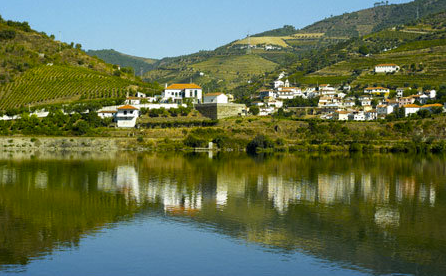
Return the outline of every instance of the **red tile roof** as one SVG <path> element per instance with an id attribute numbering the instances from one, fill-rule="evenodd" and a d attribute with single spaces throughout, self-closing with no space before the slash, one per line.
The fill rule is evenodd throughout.
<path id="1" fill-rule="evenodd" d="M 202 89 L 201 87 L 193 83 L 189 84 L 172 84 L 166 88 L 164 89 L 169 90 L 176 90 L 193 89 Z"/>
<path id="2" fill-rule="evenodd" d="M 139 109 L 135 107 L 130 105 L 126 105 L 119 107 L 116 109 L 121 110 L 137 110 Z"/>

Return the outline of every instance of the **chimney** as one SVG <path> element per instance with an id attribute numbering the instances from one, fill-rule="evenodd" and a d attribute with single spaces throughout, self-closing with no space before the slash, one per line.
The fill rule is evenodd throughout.
<path id="1" fill-rule="evenodd" d="M 167 82 L 166 84 L 165 82 L 165 88 L 169 87 L 168 86 Z"/>

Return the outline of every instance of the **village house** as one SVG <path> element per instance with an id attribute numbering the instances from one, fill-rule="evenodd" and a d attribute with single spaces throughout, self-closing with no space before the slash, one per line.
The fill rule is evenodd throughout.
<path id="1" fill-rule="evenodd" d="M 428 90 L 430 91 L 426 91 L 425 94 L 431 99 L 435 99 L 436 97 L 436 90 Z"/>
<path id="2" fill-rule="evenodd" d="M 372 98 L 367 96 L 363 96 L 359 97 L 359 100 L 361 104 L 361 106 L 371 106 Z"/>
<path id="3" fill-rule="evenodd" d="M 336 120 L 343 121 L 347 121 L 348 119 L 348 115 L 351 114 L 347 111 L 343 110 L 337 110 L 339 111 L 335 111 L 335 113 L 333 115 L 333 119 Z"/>
<path id="4" fill-rule="evenodd" d="M 274 98 L 276 97 L 276 93 L 272 90 L 263 90 L 259 92 L 259 98 L 262 99 L 267 98 L 265 97 L 270 97 Z"/>
<path id="5" fill-rule="evenodd" d="M 418 112 L 420 110 L 420 106 L 419 106 L 415 104 L 407 104 L 402 107 L 404 107 L 404 111 L 405 117 L 409 116 L 410 114 L 414 114 Z"/>
<path id="6" fill-rule="evenodd" d="M 301 89 L 297 87 L 280 87 L 276 93 L 276 97 L 280 99 L 293 99 L 299 96 L 301 97 L 304 96 L 302 93 Z"/>
<path id="7" fill-rule="evenodd" d="M 173 84 L 168 87 L 166 83 L 166 87 L 163 92 L 162 97 L 165 100 L 171 100 L 175 102 L 182 102 L 185 100 L 189 100 L 194 103 L 202 103 L 202 88 L 195 84 L 191 83 L 189 84 Z"/>
<path id="8" fill-rule="evenodd" d="M 107 118 L 114 118 L 117 112 L 116 110 L 101 110 L 97 112 L 98 116 L 102 119 Z"/>
<path id="9" fill-rule="evenodd" d="M 365 113 L 362 111 L 356 111 L 354 112 L 349 114 L 348 116 L 349 120 L 358 121 L 365 121 Z"/>
<path id="10" fill-rule="evenodd" d="M 420 95 L 415 95 L 409 96 L 415 99 L 414 103 L 416 101 L 417 101 L 421 104 L 426 104 L 429 99 L 429 97 L 427 95 L 423 94 L 418 94 Z"/>
<path id="11" fill-rule="evenodd" d="M 376 120 L 377 118 L 377 111 L 372 109 L 373 110 L 366 111 L 365 114 L 365 120 L 369 121 L 372 120 Z"/>
<path id="12" fill-rule="evenodd" d="M 392 113 L 393 113 L 394 109 L 395 108 L 391 105 L 387 105 L 383 104 L 385 105 L 378 105 L 376 108 L 377 114 L 378 116 L 382 116 L 384 117 Z"/>
<path id="13" fill-rule="evenodd" d="M 415 102 L 415 98 L 411 97 L 402 97 L 398 99 L 398 107 L 400 108 L 406 106 L 404 105 L 409 105 L 414 103 Z"/>
<path id="14" fill-rule="evenodd" d="M 342 102 L 342 106 L 347 107 L 352 107 L 356 105 L 354 104 L 356 104 L 354 100 L 345 100 Z"/>
<path id="15" fill-rule="evenodd" d="M 396 72 L 400 70 L 400 67 L 398 65 L 394 64 L 379 64 L 375 66 L 375 72 L 378 73 L 391 73 Z"/>
<path id="16" fill-rule="evenodd" d="M 125 105 L 117 108 L 117 112 L 115 116 L 115 119 L 117 123 L 117 126 L 120 127 L 131 128 L 136 126 L 136 121 L 139 116 L 139 112 L 138 108 L 135 107 L 130 105 Z"/>
<path id="17" fill-rule="evenodd" d="M 228 98 L 225 94 L 218 92 L 214 93 L 211 93 L 205 94 L 203 99 L 203 103 L 210 103 L 227 104 L 228 102 Z"/>
<path id="18" fill-rule="evenodd" d="M 404 96 L 404 91 L 408 90 L 412 90 L 411 89 L 410 87 L 400 87 L 396 89 L 396 97 L 399 98 Z"/>
<path id="19" fill-rule="evenodd" d="M 274 88 L 276 89 L 280 87 L 282 87 L 286 84 L 281 80 L 279 79 L 275 81 L 274 82 Z"/>
<path id="20" fill-rule="evenodd" d="M 364 90 L 364 93 L 369 94 L 386 94 L 390 93 L 390 90 L 388 88 L 380 87 L 369 87 Z"/>

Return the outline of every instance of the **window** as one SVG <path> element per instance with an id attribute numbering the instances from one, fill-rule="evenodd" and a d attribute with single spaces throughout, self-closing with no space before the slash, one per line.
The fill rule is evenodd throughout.
<path id="1" fill-rule="evenodd" d="M 127 115 L 127 111 L 124 111 L 124 115 Z"/>

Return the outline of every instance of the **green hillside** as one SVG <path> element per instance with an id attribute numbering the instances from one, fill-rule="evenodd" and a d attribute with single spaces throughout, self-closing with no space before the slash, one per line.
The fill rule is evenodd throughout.
<path id="1" fill-rule="evenodd" d="M 372 32 L 382 30 L 400 24 L 406 24 L 424 16 L 446 10 L 446 1 L 442 0 L 416 0 L 405 4 L 385 4 L 368 9 L 333 17 L 320 21 L 302 29 L 301 32 L 306 32 L 315 33 L 320 32 L 324 33 L 328 36 L 345 36 L 352 37 L 366 35 Z"/>
<path id="2" fill-rule="evenodd" d="M 0 86 L 0 106 L 4 109 L 13 108 L 23 106 L 30 104 L 38 105 L 42 104 L 65 102 L 82 99 L 111 98 L 116 98 L 125 97 L 127 89 L 133 85 L 132 81 L 118 77 L 104 74 L 94 71 L 79 67 L 73 67 L 57 65 L 49 66 L 43 65 L 32 68 L 16 78 L 13 82 Z"/>
<path id="3" fill-rule="evenodd" d="M 0 16 L 0 109 L 4 110 L 8 108 L 53 103 L 67 102 L 78 99 L 87 99 L 109 97 L 122 97 L 126 91 L 142 90 L 146 92 L 159 91 L 160 86 L 145 83 L 134 77 L 132 68 L 123 68 L 119 70 L 116 65 L 108 64 L 95 57 L 91 57 L 81 50 L 82 45 L 73 43 L 69 44 L 53 40 L 54 36 L 32 30 L 26 22 L 5 21 Z"/>
<path id="4" fill-rule="evenodd" d="M 246 96 L 264 88 L 264 84 L 270 85 L 280 71 L 285 70 L 291 83 L 298 86 L 312 86 L 323 83 L 329 83 L 333 85 L 340 85 L 348 82 L 356 89 L 361 91 L 363 87 L 371 85 L 379 85 L 394 88 L 398 86 L 425 87 L 437 87 L 446 84 L 446 12 L 441 12 L 404 25 L 399 25 L 363 36 L 327 46 L 314 51 L 309 51 L 300 55 L 299 59 L 270 73 L 266 74 L 265 78 L 259 78 L 250 84 L 245 84 L 234 89 L 233 93 L 239 96 Z M 378 74 L 374 73 L 375 64 L 392 63 L 398 64 L 401 68 L 399 72 L 391 74 Z"/>
<path id="5" fill-rule="evenodd" d="M 205 87 L 222 90 L 235 89 L 237 93 L 248 94 L 261 86 L 256 81 L 264 82 L 265 74 L 271 78 L 277 75 L 277 72 L 270 74 L 272 67 L 262 65 L 264 59 L 275 63 L 279 71 L 285 69 L 291 73 L 299 72 L 293 76 L 296 83 L 309 84 L 320 80 L 332 83 L 340 83 L 352 80 L 351 72 L 347 74 L 341 74 L 329 72 L 314 76 L 309 75 L 330 65 L 357 57 L 358 48 L 365 43 L 371 47 L 372 53 L 376 54 L 386 49 L 401 45 L 404 41 L 410 41 L 432 32 L 421 31 L 407 25 L 405 31 L 395 31 L 389 28 L 404 24 L 410 24 L 416 21 L 417 16 L 422 17 L 446 10 L 446 0 L 417 0 L 406 4 L 387 4 L 383 2 L 375 7 L 325 19 L 299 30 L 290 25 L 253 35 L 249 38 L 245 38 L 235 41 L 211 51 L 203 51 L 190 55 L 173 58 L 162 59 L 154 64 L 154 69 L 145 74 L 145 78 L 150 81 L 169 82 L 183 80 L 189 82 L 191 78 L 196 82 Z M 258 59 L 259 64 L 251 63 L 252 68 L 262 68 L 262 70 L 252 69 L 257 73 L 250 73 L 244 77 L 235 78 L 230 74 L 222 74 L 221 71 L 234 72 L 239 72 L 238 64 L 230 62 L 234 56 L 246 55 L 247 51 L 263 59 Z M 198 75 L 197 69 L 203 69 L 196 65 L 201 63 L 207 67 L 217 67 L 219 63 L 228 64 L 217 74 L 216 70 L 210 70 L 205 77 Z M 371 35 L 366 43 L 361 37 Z M 276 46 L 273 50 L 265 48 L 269 45 Z M 247 49 L 249 45 L 253 46 L 251 50 Z M 221 61 L 228 58 L 228 62 Z M 251 84 L 247 84 L 248 79 Z"/>
<path id="6" fill-rule="evenodd" d="M 293 78 L 303 84 L 327 83 L 338 84 L 349 82 L 360 87 L 370 85 L 380 85 L 401 86 L 405 85 L 416 86 L 439 86 L 446 83 L 446 13 L 441 13 L 415 24 L 407 25 L 381 31 L 364 37 L 360 40 L 350 44 L 345 49 L 350 49 L 356 45 L 361 44 L 376 52 L 367 57 L 357 53 L 352 55 L 347 59 L 309 74 L 294 74 Z M 383 63 L 396 63 L 402 68 L 399 72 L 392 74 L 377 74 L 373 72 L 374 66 Z M 389 45 L 394 44 L 394 49 L 387 51 L 379 51 L 375 45 Z M 415 34 L 414 29 L 418 30 Z"/>
<path id="7" fill-rule="evenodd" d="M 140 76 L 142 69 L 143 74 L 153 69 L 154 68 L 154 64 L 157 60 L 154 59 L 138 57 L 124 54 L 119 52 L 112 49 L 107 50 L 106 49 L 102 50 L 89 50 L 86 52 L 88 55 L 97 57 L 108 63 L 118 65 L 122 67 L 130 67 L 134 69 L 136 75 Z"/>

